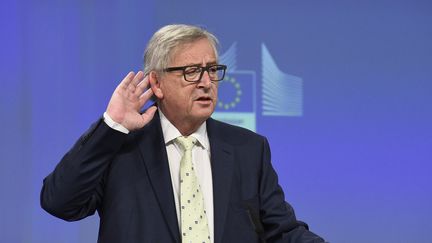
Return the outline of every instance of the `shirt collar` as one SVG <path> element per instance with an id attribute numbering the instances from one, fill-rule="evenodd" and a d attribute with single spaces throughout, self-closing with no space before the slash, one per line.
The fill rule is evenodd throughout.
<path id="1" fill-rule="evenodd" d="M 182 135 L 179 131 L 166 117 L 160 109 L 158 109 L 159 114 L 161 123 L 162 130 L 164 138 L 165 144 L 166 145 L 173 142 L 176 138 L 182 136 Z M 208 150 L 209 148 L 209 142 L 207 134 L 206 123 L 207 122 L 203 122 L 197 130 L 193 133 L 190 136 L 194 137 L 204 149 Z"/>

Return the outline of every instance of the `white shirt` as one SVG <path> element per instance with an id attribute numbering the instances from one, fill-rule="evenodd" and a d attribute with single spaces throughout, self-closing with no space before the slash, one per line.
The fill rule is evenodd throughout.
<path id="1" fill-rule="evenodd" d="M 206 122 L 204 122 L 191 136 L 197 139 L 198 143 L 193 147 L 192 154 L 192 162 L 194 165 L 195 171 L 203 193 L 204 203 L 207 216 L 210 236 L 213 243 L 214 239 L 214 221 L 213 198 L 212 175 L 210 157 L 210 145 L 206 128 Z M 175 141 L 177 137 L 182 136 L 178 129 L 170 122 L 160 110 L 158 110 L 167 153 L 174 197 L 179 228 L 181 229 L 180 206 L 180 175 L 180 163 L 183 151 Z M 107 113 L 104 113 L 104 120 L 107 125 L 116 130 L 125 133 L 129 133 L 129 131 L 121 125 L 115 122 L 109 117 Z"/>

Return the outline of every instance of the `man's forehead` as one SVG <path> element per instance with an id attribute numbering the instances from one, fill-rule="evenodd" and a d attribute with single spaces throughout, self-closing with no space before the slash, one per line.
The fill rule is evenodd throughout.
<path id="1" fill-rule="evenodd" d="M 171 52 L 171 62 L 195 62 L 193 64 L 201 64 L 204 58 L 205 62 L 212 63 L 216 63 L 217 61 L 215 50 L 211 43 L 208 39 L 199 39 L 197 40 L 181 44 L 174 48 Z"/>

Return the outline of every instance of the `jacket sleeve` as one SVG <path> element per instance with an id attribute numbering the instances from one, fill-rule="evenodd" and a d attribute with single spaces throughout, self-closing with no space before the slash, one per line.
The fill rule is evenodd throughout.
<path id="1" fill-rule="evenodd" d="M 103 196 L 103 182 L 104 174 L 109 166 L 112 159 L 126 141 L 127 135 L 112 129 L 106 125 L 102 118 L 98 120 L 86 133 L 82 135 L 72 148 L 62 159 L 53 171 L 44 179 L 40 197 L 40 202 L 43 209 L 55 216 L 68 221 L 73 221 L 81 219 L 93 214 L 98 207 Z"/>
<path id="2" fill-rule="evenodd" d="M 308 226 L 304 223 L 297 220 L 292 207 L 285 200 L 283 191 L 278 182 L 277 175 L 271 164 L 271 158 L 269 145 L 267 140 L 264 138 L 262 165 L 260 183 L 260 212 L 259 212 L 262 230 L 261 237 L 262 241 L 269 243 L 269 242 L 300 243 L 314 243 L 325 242 L 322 238 L 308 230 Z"/>

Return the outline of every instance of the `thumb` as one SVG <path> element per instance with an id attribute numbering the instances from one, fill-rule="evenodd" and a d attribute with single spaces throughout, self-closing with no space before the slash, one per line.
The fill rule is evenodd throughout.
<path id="1" fill-rule="evenodd" d="M 152 106 L 146 110 L 142 115 L 141 113 L 141 116 L 143 120 L 144 124 L 146 124 L 150 122 L 152 120 L 157 109 L 157 107 L 156 106 Z"/>

